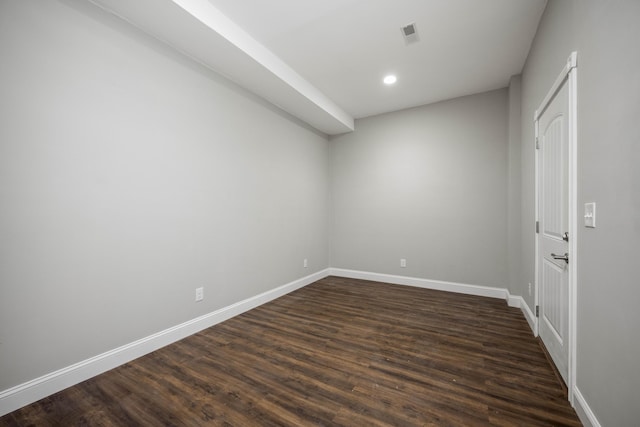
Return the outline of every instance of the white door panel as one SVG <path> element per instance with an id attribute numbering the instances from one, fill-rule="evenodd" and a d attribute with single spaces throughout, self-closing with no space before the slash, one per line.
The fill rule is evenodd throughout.
<path id="1" fill-rule="evenodd" d="M 542 320 L 548 329 L 554 336 L 550 343 L 558 342 L 562 346 L 565 334 L 565 323 L 563 313 L 563 308 L 566 304 L 565 294 L 564 290 L 566 287 L 563 281 L 565 266 L 559 265 L 544 258 L 543 263 L 543 268 L 542 281 L 545 287 L 542 297 L 543 298 L 542 305 L 544 308 L 542 315 Z"/>
<path id="2" fill-rule="evenodd" d="M 568 365 L 568 264 L 565 260 L 554 258 L 553 254 L 560 256 L 567 254 L 570 258 L 568 242 L 563 238 L 568 231 L 568 165 L 568 89 L 565 81 L 538 120 L 539 201 L 539 216 L 540 228 L 538 249 L 539 269 L 539 307 L 540 313 L 539 334 L 563 378 L 567 381 Z"/>

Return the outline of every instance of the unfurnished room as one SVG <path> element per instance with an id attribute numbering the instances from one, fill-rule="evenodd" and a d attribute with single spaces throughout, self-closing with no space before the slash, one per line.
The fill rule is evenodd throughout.
<path id="1" fill-rule="evenodd" d="M 639 425 L 640 287 L 640 1 L 627 0 L 0 0 L 0 426 L 549 426 L 630 427 Z"/>

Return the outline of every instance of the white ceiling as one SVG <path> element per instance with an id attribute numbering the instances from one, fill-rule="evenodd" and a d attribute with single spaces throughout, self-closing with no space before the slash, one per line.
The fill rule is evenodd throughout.
<path id="1" fill-rule="evenodd" d="M 113 12 L 327 134 L 342 133 L 353 129 L 353 119 L 421 105 L 507 86 L 510 76 L 520 73 L 547 0 L 135 0 L 90 0 Z M 420 40 L 416 44 L 405 45 L 400 27 L 415 22 Z M 397 74 L 398 82 L 392 86 L 382 85 L 382 78 L 389 73 Z"/>

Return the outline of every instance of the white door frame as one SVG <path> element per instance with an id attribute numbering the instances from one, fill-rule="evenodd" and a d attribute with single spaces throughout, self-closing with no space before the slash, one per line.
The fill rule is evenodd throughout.
<path id="1" fill-rule="evenodd" d="M 537 145 L 538 135 L 538 121 L 558 90 L 566 82 L 568 86 L 569 107 L 568 116 L 568 175 L 568 198 L 569 207 L 568 209 L 569 247 L 570 261 L 568 265 L 568 370 L 568 399 L 574 406 L 574 389 L 576 381 L 576 346 L 577 324 L 577 230 L 578 226 L 577 221 L 577 116 L 577 52 L 572 52 L 560 74 L 534 114 L 535 141 Z M 539 234 L 535 233 L 535 300 L 536 308 L 539 304 L 539 265 L 541 261 L 538 253 L 539 245 Z M 538 151 L 534 145 L 535 155 L 535 220 L 539 221 L 539 167 Z M 534 334 L 538 337 L 539 327 L 539 319 L 536 319 Z"/>

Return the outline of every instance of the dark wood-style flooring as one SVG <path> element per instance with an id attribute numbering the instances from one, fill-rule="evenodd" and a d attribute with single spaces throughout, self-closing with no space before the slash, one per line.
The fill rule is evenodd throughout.
<path id="1" fill-rule="evenodd" d="M 500 300 L 357 280 L 328 277 L 304 288 L 0 418 L 1 426 L 73 426 L 77 425 L 124 426 L 199 426 L 203 425 L 228 426 L 577 426 L 581 425 L 545 357 L 519 309 L 510 308 Z"/>

